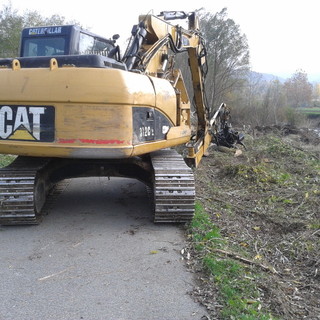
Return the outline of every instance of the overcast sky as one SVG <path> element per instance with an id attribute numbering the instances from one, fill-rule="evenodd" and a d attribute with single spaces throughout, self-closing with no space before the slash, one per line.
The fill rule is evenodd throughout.
<path id="1" fill-rule="evenodd" d="M 67 20 L 76 20 L 92 31 L 106 37 L 110 37 L 118 32 L 123 40 L 130 36 L 132 25 L 137 23 L 139 14 L 146 14 L 152 10 L 157 15 L 160 11 L 177 10 L 189 12 L 203 7 L 208 11 L 214 13 L 221 10 L 224 6 L 228 8 L 228 14 L 240 27 L 242 32 L 246 34 L 250 46 L 251 62 L 252 69 L 258 72 L 269 73 L 279 76 L 290 77 L 296 70 L 301 69 L 308 73 L 310 79 L 313 74 L 320 74 L 320 42 L 319 38 L 320 30 L 320 0 L 199 0 L 195 1 L 169 0 L 152 1 L 148 0 L 128 1 L 108 1 L 92 0 L 88 1 L 60 0 L 45 1 L 41 0 L 11 0 L 13 8 L 19 10 L 21 14 L 26 10 L 36 10 L 45 17 L 55 14 L 63 15 Z M 1 7 L 9 0 L 0 0 Z"/>

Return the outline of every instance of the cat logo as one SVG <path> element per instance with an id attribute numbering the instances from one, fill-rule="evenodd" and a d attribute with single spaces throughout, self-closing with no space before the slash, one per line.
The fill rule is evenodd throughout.
<path id="1" fill-rule="evenodd" d="M 45 106 L 0 106 L 0 140 L 16 140 L 39 141 L 53 141 L 54 135 L 54 108 Z"/>

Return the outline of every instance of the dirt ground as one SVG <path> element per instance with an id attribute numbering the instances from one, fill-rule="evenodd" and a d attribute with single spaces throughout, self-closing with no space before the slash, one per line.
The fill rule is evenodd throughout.
<path id="1" fill-rule="evenodd" d="M 214 147 L 208 156 L 204 158 L 195 172 L 198 200 L 204 204 L 214 223 L 220 228 L 222 235 L 227 238 L 230 252 L 238 251 L 239 255 L 261 266 L 260 271 L 261 277 L 255 281 L 262 298 L 262 303 L 273 315 L 282 319 L 306 319 L 313 320 L 320 319 L 320 159 L 320 138 L 314 131 L 289 127 L 274 127 L 256 128 L 245 134 L 246 150 L 241 149 L 242 153 L 238 154 L 233 150 Z M 205 304 L 212 298 L 206 295 Z M 213 286 L 211 292 L 216 291 Z"/>

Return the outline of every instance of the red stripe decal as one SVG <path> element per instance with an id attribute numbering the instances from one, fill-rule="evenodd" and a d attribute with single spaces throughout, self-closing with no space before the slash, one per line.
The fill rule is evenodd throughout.
<path id="1" fill-rule="evenodd" d="M 77 142 L 78 141 L 82 143 L 91 144 L 116 144 L 121 145 L 119 144 L 124 144 L 125 141 L 123 140 L 115 140 L 117 139 L 111 140 L 102 140 L 84 139 L 78 139 L 80 140 L 74 139 L 60 139 L 59 138 L 58 143 L 68 144 L 72 144 Z"/>
<path id="2" fill-rule="evenodd" d="M 81 139 L 79 140 L 83 143 L 98 144 L 123 144 L 124 142 L 124 140 L 97 140 L 85 139 Z"/>
<path id="3" fill-rule="evenodd" d="M 75 143 L 76 141 L 76 139 L 60 139 L 59 138 L 58 143 Z"/>

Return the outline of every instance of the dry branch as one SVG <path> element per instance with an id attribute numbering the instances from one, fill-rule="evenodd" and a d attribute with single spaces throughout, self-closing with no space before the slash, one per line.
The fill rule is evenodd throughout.
<path id="1" fill-rule="evenodd" d="M 240 261 L 246 264 L 257 266 L 264 270 L 265 271 L 274 273 L 278 273 L 275 269 L 274 267 L 264 265 L 240 256 L 238 254 L 231 252 L 219 249 L 214 249 L 214 252 L 220 253 L 225 255 L 229 257 Z"/>

